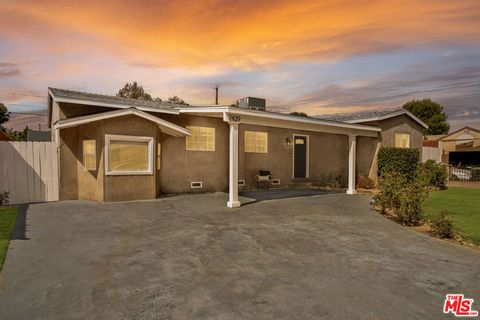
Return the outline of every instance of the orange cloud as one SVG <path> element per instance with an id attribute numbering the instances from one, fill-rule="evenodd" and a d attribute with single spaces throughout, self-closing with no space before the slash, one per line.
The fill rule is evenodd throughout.
<path id="1" fill-rule="evenodd" d="M 476 0 L 442 1 L 436 0 L 312 1 L 305 0 L 289 1 L 222 1 L 218 0 L 202 1 L 103 1 L 18 0 L 1 4 L 0 14 L 10 20 L 9 29 L 4 33 L 19 33 L 11 28 L 19 28 L 23 36 L 29 33 L 39 34 L 28 28 L 29 21 L 34 21 L 43 26 L 43 38 L 51 32 L 57 33 L 63 30 L 71 30 L 81 35 L 94 37 L 96 42 L 109 47 L 131 63 L 152 66 L 175 66 L 222 65 L 237 68 L 252 69 L 290 60 L 329 61 L 353 55 L 394 50 L 400 48 L 452 40 L 478 43 L 480 39 L 480 3 Z M 70 38 L 67 43 L 74 48 L 76 38 Z"/>

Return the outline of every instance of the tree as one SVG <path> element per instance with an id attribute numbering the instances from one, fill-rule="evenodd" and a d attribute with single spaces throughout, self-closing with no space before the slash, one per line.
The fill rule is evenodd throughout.
<path id="1" fill-rule="evenodd" d="M 173 96 L 168 98 L 168 102 L 173 104 L 188 105 L 184 100 L 176 96 Z"/>
<path id="2" fill-rule="evenodd" d="M 2 127 L 4 126 L 2 125 L 8 121 L 10 117 L 10 113 L 8 111 L 6 107 L 3 103 L 0 103 L 0 130 L 5 131 L 6 131 L 6 128 Z"/>
<path id="3" fill-rule="evenodd" d="M 126 83 L 123 88 L 121 88 L 117 94 L 118 97 L 122 97 L 127 98 L 144 100 L 151 101 L 153 100 L 151 96 L 151 95 L 146 92 L 145 91 L 141 85 L 140 85 L 135 81 L 131 83 Z M 156 97 L 155 101 L 161 101 L 161 99 L 157 98 Z"/>
<path id="4" fill-rule="evenodd" d="M 422 100 L 413 100 L 404 104 L 403 108 L 409 111 L 416 116 L 426 123 L 429 127 L 424 134 L 427 135 L 446 134 L 449 132 L 450 126 L 446 121 L 448 116 L 443 112 L 443 106 L 429 99 L 424 99 Z"/>
<path id="5" fill-rule="evenodd" d="M 290 115 L 298 116 L 303 117 L 309 117 L 306 113 L 302 112 L 298 112 L 296 111 L 294 112 L 290 112 Z"/>
<path id="6" fill-rule="evenodd" d="M 6 128 L 5 131 L 6 135 L 13 141 L 26 141 L 27 139 L 27 132 L 29 129 L 27 125 L 23 130 L 19 131 L 9 128 Z"/>

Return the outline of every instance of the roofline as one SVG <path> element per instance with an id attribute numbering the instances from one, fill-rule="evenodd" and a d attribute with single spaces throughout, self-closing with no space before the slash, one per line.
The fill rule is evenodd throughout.
<path id="1" fill-rule="evenodd" d="M 374 121 L 379 121 L 387 119 L 401 115 L 406 114 L 422 126 L 427 129 L 428 129 L 428 125 L 420 119 L 406 109 L 403 109 L 383 115 L 360 119 L 347 120 L 344 122 L 351 123 L 358 123 Z"/>
<path id="2" fill-rule="evenodd" d="M 166 127 L 168 130 L 165 132 L 178 137 L 187 135 L 191 135 L 191 131 L 187 129 L 145 112 L 139 110 L 133 107 L 129 107 L 131 108 L 104 112 L 95 114 L 60 120 L 53 124 L 53 129 L 61 129 L 73 127 L 80 125 L 102 120 L 117 117 L 128 115 L 134 115 L 151 121 L 158 124 L 160 126 Z"/>
<path id="3" fill-rule="evenodd" d="M 451 133 L 449 133 L 445 135 L 441 138 L 440 138 L 435 141 L 440 141 L 445 139 L 446 138 L 450 137 L 450 136 L 460 132 L 461 131 L 467 129 L 477 132 L 480 132 L 480 130 L 472 127 L 466 126 L 465 126 Z M 457 140 L 456 138 L 455 140 Z"/>
<path id="4" fill-rule="evenodd" d="M 178 115 L 179 114 L 178 110 L 174 109 L 169 109 L 149 107 L 134 105 L 136 104 L 129 105 L 113 103 L 99 102 L 100 101 L 81 99 L 73 98 L 59 97 L 54 95 L 49 88 L 49 94 L 54 100 L 58 102 L 79 104 L 96 106 L 122 109 L 126 109 L 134 107 L 135 108 L 142 111 L 152 112 L 159 113 L 174 114 Z"/>
<path id="5" fill-rule="evenodd" d="M 314 118 L 301 117 L 292 115 L 263 111 L 238 108 L 229 106 L 227 107 L 190 107 L 178 108 L 181 113 L 227 113 L 225 112 L 236 114 L 253 116 L 271 119 L 282 120 L 305 123 L 316 124 L 334 127 L 380 132 L 382 130 L 375 126 L 352 124 L 343 122 L 326 120 Z"/>

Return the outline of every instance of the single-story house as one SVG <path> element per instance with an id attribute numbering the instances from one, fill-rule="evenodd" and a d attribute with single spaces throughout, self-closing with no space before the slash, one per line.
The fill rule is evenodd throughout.
<path id="1" fill-rule="evenodd" d="M 438 135 L 431 135 L 427 136 L 423 144 L 424 148 L 434 148 L 438 150 L 438 157 L 442 163 L 454 165 L 480 165 L 480 130 L 472 127 L 463 127 L 448 134 Z"/>
<path id="2" fill-rule="evenodd" d="M 376 179 L 376 156 L 381 145 L 421 149 L 425 124 L 406 110 L 395 111 L 375 117 L 337 121 L 303 117 L 267 111 L 261 99 L 247 98 L 239 101 L 236 106 L 214 106 L 175 105 L 163 102 L 146 101 L 59 89 L 48 88 L 49 124 L 52 129 L 52 140 L 58 144 L 60 190 L 59 199 L 85 199 L 99 201 L 115 201 L 145 199 L 153 199 L 164 193 L 183 193 L 197 191 L 228 191 L 229 197 L 227 205 L 231 207 L 239 207 L 238 186 L 249 185 L 254 181 L 259 170 L 268 170 L 282 187 L 297 181 L 312 181 L 333 178 L 345 183 L 348 194 L 355 194 L 355 176 L 364 175 Z"/>

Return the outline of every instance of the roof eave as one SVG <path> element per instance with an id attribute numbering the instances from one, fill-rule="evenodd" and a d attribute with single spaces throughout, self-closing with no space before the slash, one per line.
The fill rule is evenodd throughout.
<path id="1" fill-rule="evenodd" d="M 60 96 L 56 96 L 49 90 L 50 94 L 56 102 L 68 103 L 79 104 L 94 106 L 113 108 L 120 109 L 126 109 L 134 107 L 139 110 L 144 111 L 157 113 L 172 114 L 178 115 L 179 111 L 175 109 L 166 109 L 150 107 L 134 105 L 134 104 L 130 105 L 111 103 L 101 102 L 93 100 L 82 99 L 62 97 Z"/>
<path id="2" fill-rule="evenodd" d="M 360 119 L 355 119 L 343 121 L 345 122 L 354 124 L 375 121 L 380 121 L 398 116 L 403 115 L 403 114 L 407 115 L 422 126 L 423 127 L 427 129 L 428 129 L 428 125 L 425 123 L 423 121 L 407 110 L 401 110 L 399 111 L 384 115 L 366 118 Z"/>

